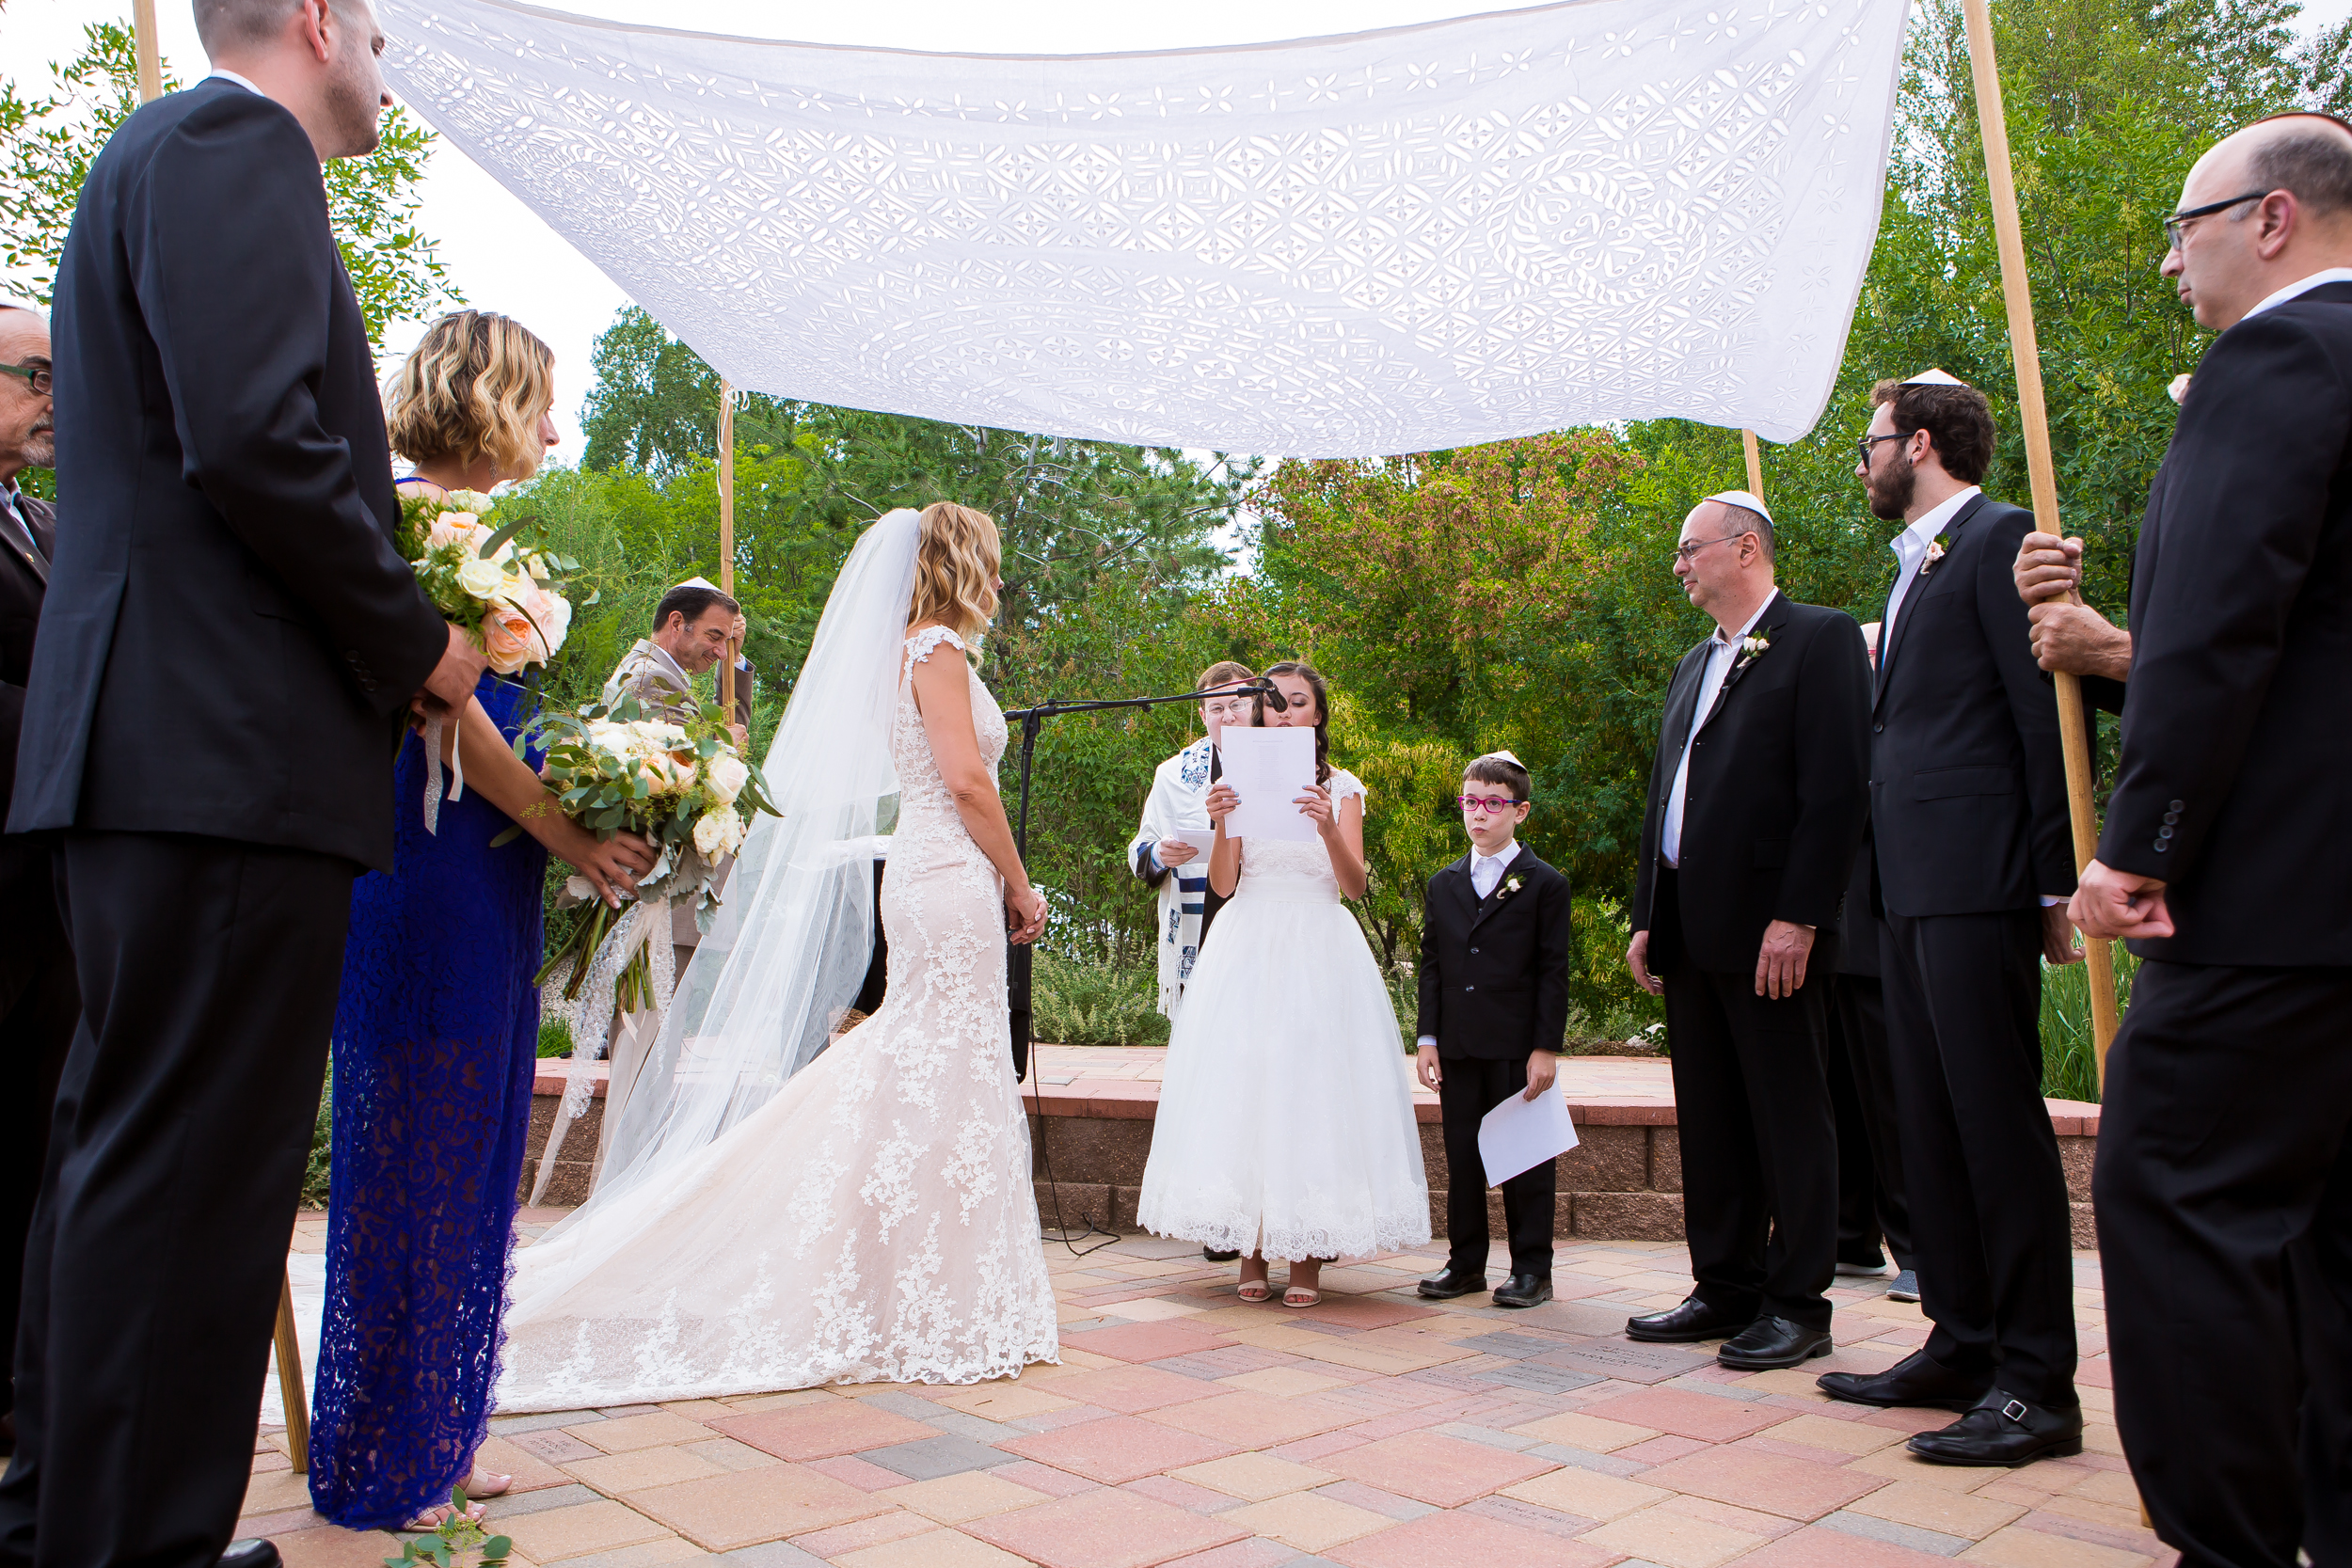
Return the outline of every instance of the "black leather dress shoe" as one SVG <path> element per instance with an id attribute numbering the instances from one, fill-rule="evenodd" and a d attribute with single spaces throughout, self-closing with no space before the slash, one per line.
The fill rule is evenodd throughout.
<path id="1" fill-rule="evenodd" d="M 1202 1251 L 1203 1259 L 1214 1262 L 1228 1262 L 1235 1260 L 1241 1256 L 1238 1250 L 1221 1250 L 1203 1246 Z"/>
<path id="2" fill-rule="evenodd" d="M 1818 1386 L 1833 1399 L 1883 1407 L 1929 1407 L 1968 1412 L 1984 1397 L 1991 1382 L 1990 1376 L 1971 1377 L 1950 1370 L 1920 1350 L 1879 1374 L 1828 1373 L 1818 1379 Z"/>
<path id="3" fill-rule="evenodd" d="M 1550 1277 L 1523 1274 L 1516 1274 L 1493 1291 L 1492 1300 L 1495 1307 L 1518 1308 L 1532 1307 L 1554 1299 Z"/>
<path id="4" fill-rule="evenodd" d="M 1718 1360 L 1722 1366 L 1745 1370 L 1773 1370 L 1798 1366 L 1806 1360 L 1830 1354 L 1834 1348 L 1828 1329 L 1811 1329 L 1776 1316 L 1761 1316 L 1727 1342 L 1719 1351 Z"/>
<path id="5" fill-rule="evenodd" d="M 1671 1309 L 1629 1319 L 1626 1331 L 1630 1339 L 1654 1342 L 1687 1342 L 1735 1336 L 1746 1328 L 1754 1320 L 1752 1315 L 1738 1316 L 1723 1313 L 1693 1295 Z"/>
<path id="6" fill-rule="evenodd" d="M 1984 1466 L 2017 1466 L 2043 1457 L 2073 1457 L 2083 1451 L 2084 1418 L 2079 1406 L 2070 1411 L 2055 1411 L 2014 1397 L 1994 1386 L 1958 1422 L 1938 1432 L 1917 1433 L 1908 1441 L 1909 1450 L 1922 1459 L 1945 1465 Z"/>
<path id="7" fill-rule="evenodd" d="M 226 1547 L 217 1560 L 217 1568 L 280 1568 L 281 1559 L 278 1551 L 271 1541 L 262 1538 L 247 1538 L 234 1541 Z"/>
<path id="8" fill-rule="evenodd" d="M 1422 1278 L 1417 1287 L 1418 1294 L 1424 1298 L 1438 1300 L 1452 1299 L 1483 1291 L 1487 1288 L 1484 1273 L 1459 1270 L 1450 1264 L 1445 1270 L 1437 1275 Z"/>

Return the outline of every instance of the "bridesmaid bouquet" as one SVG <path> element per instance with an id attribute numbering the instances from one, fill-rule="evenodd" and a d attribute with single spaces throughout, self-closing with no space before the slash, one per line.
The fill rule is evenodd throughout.
<path id="1" fill-rule="evenodd" d="M 697 927 L 707 930 L 719 902 L 715 888 L 721 860 L 740 847 L 746 830 L 745 812 L 776 814 L 760 769 L 737 753 L 722 709 L 707 705 L 683 724 L 646 715 L 635 696 L 623 696 L 616 704 L 541 716 L 534 726 L 548 740 L 543 774 L 569 817 L 605 839 L 619 831 L 632 831 L 651 840 L 659 858 L 638 885 L 635 896 L 647 906 L 695 897 Z M 566 997 L 575 997 L 619 914 L 598 899 L 588 919 L 538 973 L 538 984 L 570 962 Z M 642 949 L 624 971 L 617 990 L 625 1006 L 653 1001 L 650 971 Z M 584 878 L 568 879 L 565 892 L 584 900 L 595 896 Z"/>
<path id="2" fill-rule="evenodd" d="M 530 664 L 549 662 L 564 644 L 573 610 L 561 586 L 580 563 L 562 556 L 517 546 L 516 538 L 528 518 L 494 529 L 483 519 L 494 509 L 490 497 L 462 489 L 439 498 L 405 498 L 401 507 L 400 546 L 435 608 L 487 654 L 493 671 L 510 676 Z"/>

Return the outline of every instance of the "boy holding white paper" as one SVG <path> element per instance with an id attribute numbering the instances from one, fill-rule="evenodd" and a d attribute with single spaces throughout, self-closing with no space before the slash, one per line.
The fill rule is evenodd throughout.
<path id="1" fill-rule="evenodd" d="M 1565 1028 L 1573 942 L 1567 879 L 1515 839 L 1532 806 L 1530 774 L 1512 753 L 1499 751 L 1469 763 L 1458 800 L 1471 850 L 1429 879 L 1419 974 L 1417 1074 L 1440 1099 L 1449 1173 L 1447 1268 L 1419 1283 L 1421 1296 L 1445 1300 L 1485 1289 L 1488 1242 L 1486 1172 L 1479 1151 L 1480 1124 L 1486 1113 L 1517 1093 L 1531 1099 L 1552 1091 Z M 1550 1299 L 1557 1160 L 1547 1160 L 1501 1183 L 1512 1257 L 1511 1277 L 1492 1293 L 1497 1307 L 1528 1307 Z"/>

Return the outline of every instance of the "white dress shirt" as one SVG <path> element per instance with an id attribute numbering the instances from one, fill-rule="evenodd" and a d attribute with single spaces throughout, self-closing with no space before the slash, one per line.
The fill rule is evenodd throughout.
<path id="1" fill-rule="evenodd" d="M 1710 638 L 1692 721 L 1670 792 L 1661 833 L 1661 857 L 1669 867 L 1678 866 L 1692 740 L 1713 708 L 1740 643 L 1772 603 L 1777 593 L 1768 596 L 1734 635 L 1726 637 L 1720 625 Z"/>
<path id="2" fill-rule="evenodd" d="M 258 95 L 266 96 L 251 80 L 236 72 L 225 69 L 215 68 L 209 74 L 207 79 L 218 78 L 235 84 Z"/>
<path id="3" fill-rule="evenodd" d="M 1519 842 L 1514 838 L 1503 850 L 1493 856 L 1486 856 L 1472 847 L 1470 874 L 1473 889 L 1482 903 L 1490 896 L 1521 848 Z M 1416 1047 L 1434 1047 L 1437 1043 L 1436 1036 L 1422 1035 L 1417 1037 Z"/>
<path id="4" fill-rule="evenodd" d="M 1897 616 L 1937 533 L 1942 532 L 1960 510 L 1981 492 L 1979 486 L 1968 485 L 1915 520 L 1891 540 L 1889 547 L 1898 557 L 1899 568 L 1882 623 L 1879 640 L 1879 661 L 1882 669 L 1891 649 Z"/>
<path id="5" fill-rule="evenodd" d="M 1470 873 L 1473 888 L 1482 902 L 1490 895 L 1521 847 L 1515 837 L 1501 853 L 1489 857 L 1473 848 Z"/>
<path id="6" fill-rule="evenodd" d="M 2311 290 L 2333 282 L 2352 282 L 2352 268 L 2335 267 L 2322 270 L 2283 287 L 2265 297 L 2249 309 L 2241 320 L 2257 315 L 2272 308 L 2285 303 Z"/>

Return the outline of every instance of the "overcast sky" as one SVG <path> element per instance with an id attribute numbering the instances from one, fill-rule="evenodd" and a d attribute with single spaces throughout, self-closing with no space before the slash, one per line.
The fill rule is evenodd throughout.
<path id="1" fill-rule="evenodd" d="M 809 41 L 993 53 L 1086 53 L 1265 41 L 1430 21 L 1507 8 L 1507 0 L 1186 0 L 1177 5 L 1138 4 L 1136 0 L 876 0 L 842 7 L 786 7 L 765 0 L 542 0 L 548 7 L 617 20 L 748 36 L 786 37 Z M 422 229 L 437 240 L 453 279 L 473 306 L 515 315 L 549 342 L 559 358 L 557 417 L 564 435 L 558 457 L 576 462 L 581 449 L 577 417 L 587 388 L 589 346 L 627 301 L 619 289 L 460 151 L 443 145 L 437 151 L 423 187 Z M 0 61 L 24 89 L 47 87 L 45 65 L 77 55 L 85 24 L 128 15 L 128 0 L 8 0 L 0 14 Z M 207 70 L 185 0 L 159 0 L 163 52 L 184 81 Z M 2312 27 L 2352 15 L 2352 0 L 2310 0 L 2302 22 Z M 405 324 L 388 332 L 388 351 L 395 359 L 413 344 L 422 324 Z"/>

